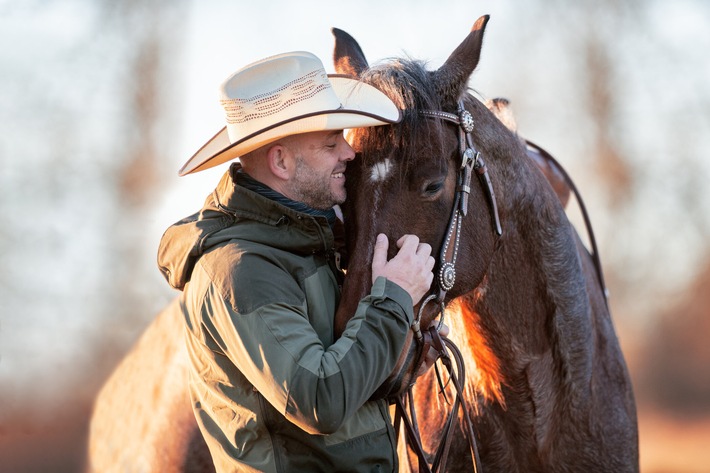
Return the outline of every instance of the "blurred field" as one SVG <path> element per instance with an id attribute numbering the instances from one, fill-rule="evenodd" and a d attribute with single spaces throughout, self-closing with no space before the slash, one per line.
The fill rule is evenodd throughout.
<path id="1" fill-rule="evenodd" d="M 710 415 L 698 418 L 680 418 L 667 413 L 642 408 L 639 413 L 641 470 L 644 473 L 710 473 Z"/>

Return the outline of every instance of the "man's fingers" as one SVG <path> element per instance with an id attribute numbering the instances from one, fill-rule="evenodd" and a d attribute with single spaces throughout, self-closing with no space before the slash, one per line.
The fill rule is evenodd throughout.
<path id="1" fill-rule="evenodd" d="M 414 253 L 416 253 L 416 250 L 419 244 L 419 239 L 416 235 L 404 234 L 397 242 L 397 247 L 400 249 L 404 249 L 405 247 Z"/>
<path id="2" fill-rule="evenodd" d="M 438 331 L 440 335 L 444 337 L 448 336 L 448 335 L 450 331 L 449 327 L 445 324 L 442 323 Z M 440 323 L 435 321 L 435 322 L 438 326 L 439 324 Z"/>
<path id="3" fill-rule="evenodd" d="M 387 255 L 389 243 L 388 238 L 383 234 L 378 234 L 375 245 L 373 258 L 372 263 L 373 283 L 377 276 L 380 272 L 382 268 L 386 265 L 387 261 Z"/>
<path id="4" fill-rule="evenodd" d="M 420 243 L 418 244 L 417 253 L 419 255 L 423 255 L 427 256 L 431 254 L 432 250 L 431 246 L 427 243 Z"/>
<path id="5" fill-rule="evenodd" d="M 373 283 L 378 276 L 384 276 L 407 291 L 412 298 L 413 304 L 418 303 L 431 286 L 434 276 L 432 272 L 435 262 L 431 255 L 431 246 L 426 243 L 421 243 L 417 235 L 407 234 L 397 240 L 396 244 L 399 249 L 397 253 L 391 260 L 387 261 L 388 241 L 379 239 L 385 236 L 379 234 L 375 247 L 372 266 L 373 272 Z"/>
<path id="6" fill-rule="evenodd" d="M 439 352 L 434 348 L 430 347 L 415 375 L 417 377 L 418 377 L 426 373 L 435 363 L 439 356 Z M 450 331 L 447 325 L 436 320 L 431 322 L 430 327 L 439 327 L 438 330 L 439 334 L 443 337 L 447 337 Z"/>
<path id="7" fill-rule="evenodd" d="M 426 263 L 426 267 L 427 271 L 432 271 L 436 263 L 436 262 L 434 258 L 435 257 L 429 256 Z"/>

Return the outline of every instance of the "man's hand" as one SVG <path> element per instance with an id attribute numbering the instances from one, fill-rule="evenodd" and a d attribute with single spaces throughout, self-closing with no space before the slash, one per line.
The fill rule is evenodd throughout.
<path id="1" fill-rule="evenodd" d="M 425 355 L 424 359 L 418 369 L 415 375 L 415 379 L 424 374 L 431 368 L 438 358 L 439 352 L 434 348 L 430 346 L 428 351 Z M 445 324 L 442 323 L 438 330 L 439 334 L 443 337 L 447 337 L 449 333 L 449 327 Z M 435 320 L 429 326 L 439 326 L 439 321 Z"/>
<path id="2" fill-rule="evenodd" d="M 435 260 L 431 255 L 432 248 L 429 244 L 419 242 L 419 238 L 414 235 L 405 235 L 397 241 L 398 254 L 387 262 L 387 254 L 389 243 L 388 238 L 383 234 L 379 234 L 376 241 L 372 265 L 372 283 L 380 276 L 384 277 L 397 284 L 409 293 L 415 306 L 429 290 L 433 279 L 433 274 L 432 270 L 435 264 Z"/>

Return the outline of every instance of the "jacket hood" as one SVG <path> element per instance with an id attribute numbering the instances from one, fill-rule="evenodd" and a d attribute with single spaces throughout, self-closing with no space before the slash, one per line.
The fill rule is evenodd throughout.
<path id="1" fill-rule="evenodd" d="M 209 195 L 200 211 L 179 221 L 168 228 L 161 238 L 158 250 L 158 265 L 161 272 L 171 286 L 181 291 L 189 280 L 193 269 L 200 257 L 210 249 L 234 239 L 250 241 L 301 254 L 311 254 L 333 250 L 334 239 L 326 218 L 313 216 L 296 211 L 236 184 L 232 174 L 239 171 L 240 165 L 236 162 L 222 177 L 216 189 Z"/>

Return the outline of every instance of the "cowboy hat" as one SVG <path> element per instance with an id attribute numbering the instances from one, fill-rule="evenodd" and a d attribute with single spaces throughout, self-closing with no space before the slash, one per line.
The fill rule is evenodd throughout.
<path id="1" fill-rule="evenodd" d="M 383 125 L 397 123 L 401 118 L 401 112 L 389 98 L 376 88 L 350 77 L 326 74 L 322 62 L 313 54 L 306 52 L 291 52 L 270 57 L 249 65 L 232 74 L 220 87 L 220 102 L 225 111 L 227 125 L 196 152 L 178 171 L 181 176 L 210 168 L 241 156 L 286 136 L 301 133 Z"/>

